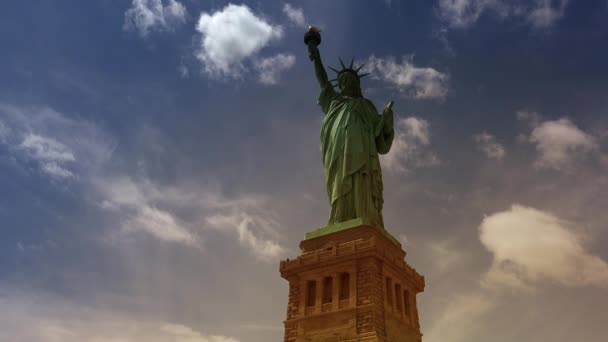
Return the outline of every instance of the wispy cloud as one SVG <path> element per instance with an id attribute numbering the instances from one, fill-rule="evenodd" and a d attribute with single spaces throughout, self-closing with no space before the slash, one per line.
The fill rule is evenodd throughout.
<path id="1" fill-rule="evenodd" d="M 202 199 L 210 210 L 209 215 L 205 216 L 205 227 L 216 230 L 237 238 L 240 245 L 247 249 L 262 261 L 271 262 L 282 256 L 287 250 L 276 241 L 279 225 L 276 219 L 276 213 L 269 209 L 266 198 L 259 196 L 244 196 L 234 199 L 228 199 L 217 193 L 209 193 L 206 197 Z"/>
<path id="2" fill-rule="evenodd" d="M 87 121 L 69 118 L 62 114 L 47 107 L 22 107 L 5 104 L 0 104 L 0 115 L 3 132 L 0 138 L 0 143 L 6 145 L 13 153 L 16 158 L 23 163 L 34 162 L 42 173 L 59 180 L 70 180 L 76 178 L 80 172 L 89 172 L 97 167 L 101 163 L 109 159 L 114 148 L 114 142 L 100 129 Z"/>
<path id="3" fill-rule="evenodd" d="M 246 69 L 242 62 L 258 53 L 264 47 L 273 41 L 279 39 L 283 36 L 283 30 L 281 26 L 271 24 L 262 17 L 255 14 L 245 5 L 238 5 L 230 4 L 222 9 L 212 13 L 203 12 L 198 21 L 197 30 L 200 34 L 200 44 L 198 48 L 197 57 L 204 66 L 204 70 L 208 75 L 218 78 L 224 77 L 231 78 L 239 78 Z"/>
<path id="4" fill-rule="evenodd" d="M 415 117 L 409 117 L 407 118 L 400 118 L 396 121 L 395 134 L 391 150 L 388 154 L 381 156 L 382 167 L 388 171 L 396 173 L 403 172 L 408 172 L 418 168 L 439 165 L 440 161 L 436 154 L 429 149 L 431 142 L 430 126 L 427 120 Z"/>
<path id="5" fill-rule="evenodd" d="M 185 227 L 186 223 L 184 223 L 168 210 L 160 208 L 164 195 L 162 190 L 159 186 L 147 180 L 136 182 L 126 177 L 110 178 L 94 181 L 96 191 L 101 195 L 101 207 L 120 218 L 122 230 L 115 233 L 122 234 L 146 233 L 159 240 L 164 241 L 180 243 L 190 246 L 199 246 L 197 237 Z"/>
<path id="6" fill-rule="evenodd" d="M 566 286 L 592 286 L 608 288 L 608 264 L 603 260 L 591 254 L 584 249 L 581 242 L 584 238 L 572 224 L 559 218 L 551 213 L 515 204 L 509 209 L 485 217 L 479 227 L 480 239 L 484 246 L 493 254 L 494 260 L 491 268 L 483 278 L 484 285 L 491 287 L 508 287 L 530 291 L 541 280 L 550 280 Z"/>
<path id="7" fill-rule="evenodd" d="M 480 327 L 478 323 L 484 316 L 488 314 L 500 304 L 496 297 L 489 296 L 481 292 L 471 291 L 452 295 L 447 301 L 442 304 L 443 308 L 431 323 L 425 335 L 426 341 L 441 341 L 466 342 L 471 340 L 471 338 Z M 458 329 L 453 328 L 458 326 Z"/>
<path id="8" fill-rule="evenodd" d="M 485 11 L 493 11 L 501 17 L 507 16 L 509 12 L 509 7 L 501 0 L 439 0 L 437 7 L 437 11 L 440 18 L 451 28 L 465 28 L 474 24 Z"/>
<path id="9" fill-rule="evenodd" d="M 131 7 L 125 13 L 125 17 L 123 27 L 124 30 L 137 30 L 142 37 L 146 37 L 152 31 L 163 31 L 167 32 L 174 31 L 180 24 L 184 24 L 186 20 L 187 11 L 184 5 L 175 0 L 132 0 Z"/>
<path id="10" fill-rule="evenodd" d="M 302 8 L 293 6 L 286 2 L 283 8 L 283 11 L 292 22 L 298 26 L 303 27 L 307 26 L 306 25 L 305 21 L 306 22 L 304 14 Z"/>
<path id="11" fill-rule="evenodd" d="M 563 17 L 569 0 L 559 0 L 555 1 L 549 0 L 536 0 L 534 5 L 526 18 L 535 28 L 544 29 L 548 28 L 554 25 L 557 21 Z"/>
<path id="12" fill-rule="evenodd" d="M 83 342 L 134 342 L 139 341 L 162 342 L 240 342 L 237 339 L 219 334 L 208 334 L 182 324 L 151 319 L 146 317 L 125 314 L 124 312 L 113 312 L 106 309 L 95 309 L 52 297 L 29 293 L 10 291 L 4 291 L 0 290 L 0 314 L 3 318 L 0 322 L 0 340 L 5 341 Z M 31 296 L 36 296 L 34 301 Z"/>
<path id="13" fill-rule="evenodd" d="M 275 262 L 286 250 L 278 241 L 280 225 L 277 221 L 277 215 L 263 196 L 252 194 L 240 194 L 233 198 L 227 198 L 216 189 L 195 184 L 182 184 L 162 185 L 142 176 L 136 181 L 126 177 L 120 178 L 106 178 L 95 182 L 100 207 L 114 216 L 120 223 L 120 230 L 109 236 L 111 241 L 122 241 L 121 236 L 145 234 L 161 241 L 172 242 L 202 249 L 204 237 L 208 234 L 218 232 L 227 236 L 248 253 L 265 262 Z"/>
<path id="14" fill-rule="evenodd" d="M 52 176 L 55 176 L 61 178 L 68 178 L 73 177 L 73 173 L 69 171 L 65 165 L 66 163 L 76 161 L 73 152 L 63 144 L 51 138 L 46 137 L 31 133 L 27 133 L 24 138 L 19 147 L 23 149 L 28 156 L 32 159 L 38 161 L 41 165 L 42 170 Z"/>
<path id="15" fill-rule="evenodd" d="M 500 160 L 502 160 L 506 154 L 506 150 L 501 144 L 497 142 L 496 137 L 486 132 L 483 132 L 478 134 L 473 135 L 473 139 L 477 144 L 477 148 L 485 154 L 489 158 Z"/>
<path id="16" fill-rule="evenodd" d="M 409 96 L 419 99 L 444 99 L 448 92 L 448 86 L 449 76 L 430 67 L 418 67 L 413 64 L 413 56 L 404 56 L 400 64 L 394 57 L 380 58 L 373 55 L 368 58 L 366 63 L 368 72 L 370 72 L 373 78 L 382 80 L 396 87 L 402 92 Z"/>
<path id="17" fill-rule="evenodd" d="M 260 195 L 243 194 L 233 199 L 227 198 L 215 189 L 201 187 L 194 184 L 186 185 L 159 185 L 147 179 L 136 181 L 126 177 L 103 180 L 96 182 L 96 188 L 100 196 L 100 206 L 118 218 L 122 229 L 116 232 L 118 236 L 144 233 L 159 240 L 178 243 L 197 248 L 202 247 L 201 240 L 205 235 L 214 232 L 219 232 L 228 236 L 249 253 L 257 257 L 262 261 L 273 262 L 286 251 L 277 241 L 279 226 L 274 212 L 270 209 L 266 199 Z M 182 212 L 188 218 L 182 219 L 176 212 Z"/>
<path id="18" fill-rule="evenodd" d="M 280 80 L 280 73 L 291 68 L 295 63 L 296 57 L 292 54 L 281 54 L 283 53 L 270 57 L 258 59 L 254 64 L 259 74 L 259 82 L 263 84 L 270 85 L 277 84 Z"/>
<path id="19" fill-rule="evenodd" d="M 35 162 L 39 164 L 40 171 L 54 179 L 77 180 L 86 191 L 86 198 L 93 200 L 112 226 L 106 233 L 108 242 L 125 242 L 123 238 L 147 236 L 163 242 L 169 242 L 196 248 L 202 248 L 203 236 L 212 232 L 225 232 L 234 238 L 236 244 L 264 261 L 273 261 L 285 251 L 277 241 L 279 226 L 267 200 L 259 195 L 249 194 L 237 194 L 235 198 L 227 198 L 217 189 L 189 183 L 165 184 L 156 181 L 145 174 L 132 175 L 115 168 L 110 161 L 115 145 L 112 138 L 99 127 L 87 121 L 74 119 L 46 107 L 29 108 L 0 104 L 0 120 L 3 126 L 3 138 L 0 142 L 7 147 L 16 158 L 24 163 Z"/>
<path id="20" fill-rule="evenodd" d="M 457 247 L 454 243 L 448 240 L 434 240 L 429 243 L 427 247 L 427 251 L 434 263 L 434 265 L 439 273 L 447 271 L 461 264 L 465 259 L 465 254 L 460 250 Z"/>
<path id="21" fill-rule="evenodd" d="M 0 143 L 5 143 L 10 133 L 10 130 L 4 122 L 0 120 Z"/>
<path id="22" fill-rule="evenodd" d="M 436 9 L 438 15 L 441 21 L 450 29 L 464 29 L 473 26 L 481 16 L 487 13 L 493 14 L 501 19 L 510 18 L 522 19 L 536 29 L 546 29 L 552 27 L 557 21 L 563 17 L 569 0 L 540 0 L 528 1 L 518 0 L 514 1 L 498 0 L 439 0 Z"/>

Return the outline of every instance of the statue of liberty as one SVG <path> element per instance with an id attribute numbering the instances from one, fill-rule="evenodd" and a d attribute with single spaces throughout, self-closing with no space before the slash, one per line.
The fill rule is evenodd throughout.
<path id="1" fill-rule="evenodd" d="M 384 109 L 380 115 L 371 101 L 363 97 L 360 85 L 360 79 L 368 74 L 358 74 L 363 65 L 355 69 L 352 61 L 347 67 L 340 58 L 341 70 L 330 68 L 338 74 L 335 79 L 329 80 L 321 59 L 318 47 L 321 41 L 320 31 L 315 27 L 311 26 L 305 35 L 304 42 L 308 46 L 309 56 L 314 65 L 315 73 L 321 89 L 318 102 L 325 116 L 322 123 L 321 136 L 322 157 L 324 165 L 324 173 L 331 210 L 328 226 L 360 217 L 365 223 L 384 229 L 382 210 L 383 206 L 383 183 L 378 154 L 385 154 L 389 152 L 394 135 L 393 124 L 392 100 Z M 338 91 L 334 90 L 333 81 L 337 82 Z"/>

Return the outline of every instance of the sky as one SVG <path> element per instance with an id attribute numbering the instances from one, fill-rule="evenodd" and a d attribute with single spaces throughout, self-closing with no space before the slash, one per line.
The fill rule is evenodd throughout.
<path id="1" fill-rule="evenodd" d="M 391 151 L 382 157 L 385 227 L 404 244 L 407 262 L 427 278 L 425 291 L 417 296 L 424 342 L 605 341 L 608 310 L 608 72 L 608 3 L 604 0 L 564 0 L 252 1 L 238 2 L 183 0 L 13 1 L 3 1 L 0 22 L 0 341 L 84 341 L 257 342 L 282 340 L 288 292 L 287 282 L 279 276 L 279 260 L 296 257 L 305 233 L 325 225 L 329 214 L 320 149 L 321 108 L 316 103 L 319 90 L 302 36 L 311 23 L 322 29 L 321 55 L 326 66 L 339 67 L 338 58 L 364 65 L 363 94 L 381 108 L 394 99 L 396 135 Z"/>

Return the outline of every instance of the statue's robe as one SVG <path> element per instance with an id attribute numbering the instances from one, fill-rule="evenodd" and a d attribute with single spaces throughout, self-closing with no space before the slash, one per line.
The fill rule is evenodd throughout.
<path id="1" fill-rule="evenodd" d="M 352 98 L 335 91 L 332 86 L 328 85 L 322 89 L 318 102 L 325 114 L 321 130 L 321 140 L 322 154 L 327 191 L 331 207 L 331 212 L 328 225 L 362 217 L 364 222 L 384 228 L 382 212 L 383 202 L 383 187 L 381 170 L 378 154 L 384 154 L 388 152 L 391 146 L 394 135 L 394 131 L 392 125 L 384 120 L 371 101 L 362 97 Z"/>

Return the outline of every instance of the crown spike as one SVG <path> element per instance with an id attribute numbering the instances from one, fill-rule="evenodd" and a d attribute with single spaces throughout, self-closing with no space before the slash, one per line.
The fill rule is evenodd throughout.
<path id="1" fill-rule="evenodd" d="M 342 69 L 346 69 L 346 67 L 344 63 L 343 62 L 339 56 L 339 60 L 342 66 Z"/>
<path id="2" fill-rule="evenodd" d="M 371 73 L 366 73 L 359 75 L 359 77 L 360 79 L 370 74 Z"/>
<path id="3" fill-rule="evenodd" d="M 365 64 L 361 64 L 355 71 L 357 73 L 362 69 Z"/>
<path id="4" fill-rule="evenodd" d="M 330 66 L 328 66 L 331 70 L 338 74 L 340 73 L 340 71 Z"/>
<path id="5" fill-rule="evenodd" d="M 354 60 L 354 56 L 353 58 L 352 56 L 349 68 L 352 69 L 353 69 Z"/>

